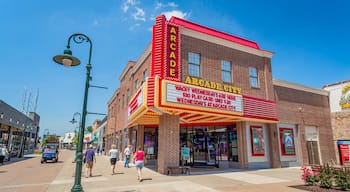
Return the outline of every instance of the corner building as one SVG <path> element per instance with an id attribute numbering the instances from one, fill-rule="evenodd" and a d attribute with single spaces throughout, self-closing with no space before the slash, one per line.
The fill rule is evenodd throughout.
<path id="1" fill-rule="evenodd" d="M 149 166 L 154 166 L 158 172 L 165 174 L 168 166 L 213 166 L 223 168 L 266 168 L 315 164 L 321 164 L 334 158 L 328 99 L 328 92 L 291 83 L 272 80 L 271 59 L 274 53 L 260 49 L 257 43 L 178 18 L 172 17 L 168 22 L 164 16 L 159 15 L 153 27 L 152 42 L 136 62 L 129 61 L 120 76 L 120 87 L 114 94 L 108 103 L 108 115 L 106 135 L 107 151 L 112 143 L 116 143 L 121 150 L 130 143 L 135 151 L 136 146 L 142 146 L 145 151 Z M 318 115 L 321 112 L 322 117 L 307 119 L 307 115 Z"/>

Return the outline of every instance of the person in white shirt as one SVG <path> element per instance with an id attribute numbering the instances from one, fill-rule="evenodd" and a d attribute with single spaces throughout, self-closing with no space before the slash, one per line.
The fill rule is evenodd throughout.
<path id="1" fill-rule="evenodd" d="M 124 151 L 125 159 L 124 167 L 128 167 L 129 169 L 129 165 L 131 150 L 131 145 L 128 145 L 125 149 Z"/>
<path id="2" fill-rule="evenodd" d="M 117 145 L 113 144 L 112 143 L 111 148 L 109 152 L 110 160 L 112 175 L 116 174 L 115 173 L 115 165 L 116 163 L 119 159 L 119 153 L 117 148 L 116 150 L 116 146 Z"/>

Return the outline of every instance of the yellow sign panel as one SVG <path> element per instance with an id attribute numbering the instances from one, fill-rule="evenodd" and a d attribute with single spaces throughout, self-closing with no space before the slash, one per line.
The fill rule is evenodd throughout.
<path id="1" fill-rule="evenodd" d="M 342 94 L 340 99 L 339 104 L 343 110 L 344 109 L 350 108 L 350 84 L 348 84 L 346 85 L 342 88 Z"/>

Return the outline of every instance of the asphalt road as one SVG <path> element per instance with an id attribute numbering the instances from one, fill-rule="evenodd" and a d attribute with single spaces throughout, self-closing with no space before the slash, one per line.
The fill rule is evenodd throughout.
<path id="1" fill-rule="evenodd" d="M 0 166 L 0 192 L 29 192 L 27 191 L 35 192 L 42 192 L 47 191 L 50 184 L 55 178 L 62 168 L 64 164 L 69 158 L 69 154 L 65 153 L 59 153 L 59 162 L 55 163 L 50 162 L 42 164 L 40 162 L 41 156 L 37 155 L 26 156 L 25 158 L 17 159 L 13 159 L 9 162 L 6 162 L 5 165 Z"/>

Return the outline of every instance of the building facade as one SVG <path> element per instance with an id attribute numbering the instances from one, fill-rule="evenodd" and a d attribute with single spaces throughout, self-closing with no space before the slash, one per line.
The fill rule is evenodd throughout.
<path id="1" fill-rule="evenodd" d="M 39 128 L 40 116 L 34 112 L 30 112 L 28 116 L 19 111 L 13 107 L 4 102 L 5 101 L 0 100 L 0 144 L 5 144 L 10 152 L 11 151 L 12 155 L 21 156 L 25 153 L 32 152 L 36 149 L 39 137 L 38 138 Z"/>
<path id="2" fill-rule="evenodd" d="M 350 164 L 350 80 L 346 80 L 348 81 L 344 81 L 332 84 L 326 85 L 322 89 L 329 91 L 330 95 L 329 97 L 330 103 L 331 115 L 332 127 L 334 138 L 335 143 L 337 151 L 337 159 L 342 165 L 346 164 Z"/>
<path id="3" fill-rule="evenodd" d="M 214 166 L 224 168 L 263 168 L 311 164 L 321 164 L 334 158 L 328 99 L 328 92 L 281 81 L 273 81 L 271 64 L 272 52 L 260 49 L 257 43 L 178 18 L 172 17 L 169 21 L 161 14 L 153 25 L 152 42 L 136 62 L 129 61 L 119 78 L 120 86 L 108 103 L 107 143 L 116 143 L 121 150 L 130 143 L 135 151 L 136 146 L 142 146 L 146 153 L 149 164 L 153 164 L 159 173 L 166 173 L 169 166 L 177 166 L 181 164 L 191 166 Z M 322 113 L 322 118 L 305 119 L 313 113 Z M 303 94 L 298 100 L 298 94 Z M 317 100 L 311 101 L 314 96 Z M 330 151 L 325 153 L 324 148 Z"/>
<path id="4" fill-rule="evenodd" d="M 106 116 L 101 120 L 95 120 L 94 124 L 93 122 L 92 139 L 92 143 L 95 147 L 97 152 L 101 154 L 102 154 L 103 150 L 105 147 L 105 141 L 104 137 L 107 123 L 107 116 Z"/>

